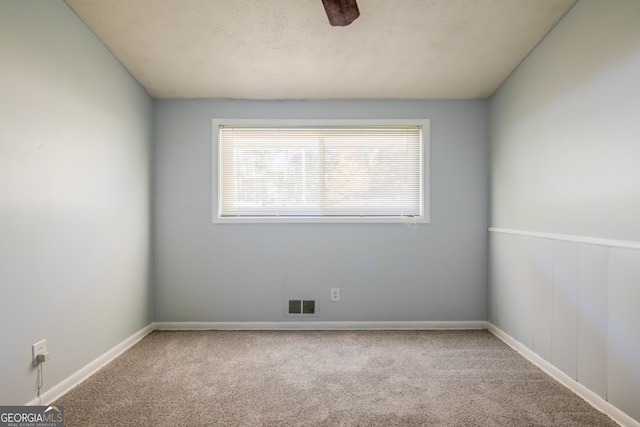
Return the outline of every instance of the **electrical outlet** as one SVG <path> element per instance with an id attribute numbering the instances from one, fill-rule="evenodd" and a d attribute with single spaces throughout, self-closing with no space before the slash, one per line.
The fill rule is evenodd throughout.
<path id="1" fill-rule="evenodd" d="M 48 355 L 46 339 L 44 339 L 32 345 L 32 359 L 34 366 L 37 366 L 42 361 L 38 361 L 38 355 L 45 355 L 46 358 L 48 358 Z"/>
<path id="2" fill-rule="evenodd" d="M 340 288 L 332 288 L 331 291 L 331 301 L 340 301 Z"/>

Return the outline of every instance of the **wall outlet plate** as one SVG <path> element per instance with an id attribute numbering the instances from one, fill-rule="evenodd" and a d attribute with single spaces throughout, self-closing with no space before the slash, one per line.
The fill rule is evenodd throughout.
<path id="1" fill-rule="evenodd" d="M 38 365 L 37 356 L 40 354 L 46 354 L 47 352 L 47 346 L 46 339 L 44 339 L 32 345 L 32 361 L 35 367 L 36 366 Z"/>
<path id="2" fill-rule="evenodd" d="M 340 301 L 340 288 L 332 288 L 331 291 L 331 301 Z"/>

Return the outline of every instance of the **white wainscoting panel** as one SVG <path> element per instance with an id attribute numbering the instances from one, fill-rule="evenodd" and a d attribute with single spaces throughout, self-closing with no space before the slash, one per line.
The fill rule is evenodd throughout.
<path id="1" fill-rule="evenodd" d="M 534 285 L 533 316 L 533 350 L 545 360 L 551 361 L 552 355 L 551 351 L 552 339 L 553 299 L 553 250 L 554 242 L 548 239 L 534 238 L 534 277 L 533 281 Z"/>
<path id="2" fill-rule="evenodd" d="M 561 241 L 554 241 L 553 296 L 552 343 L 552 363 L 573 379 L 577 378 L 577 338 L 578 316 L 578 243 Z"/>
<path id="3" fill-rule="evenodd" d="M 578 273 L 578 322 L 577 359 L 577 381 L 583 384 L 601 397 L 606 399 L 606 386 L 608 310 L 608 281 L 609 247 L 586 244 L 581 244 L 579 250 Z"/>
<path id="4" fill-rule="evenodd" d="M 534 240 L 525 236 L 514 236 L 515 242 L 514 246 L 516 287 L 515 304 L 516 315 L 515 320 L 515 338 L 520 342 L 529 348 L 533 348 L 533 312 L 534 278 Z"/>
<path id="5" fill-rule="evenodd" d="M 490 306 L 490 311 L 492 315 L 490 318 L 491 322 L 499 326 L 503 331 L 513 336 L 515 332 L 515 291 L 511 285 L 514 281 L 515 271 L 514 244 L 513 236 L 507 235 L 496 234 L 491 236 L 492 241 L 491 248 L 492 253 L 490 258 L 501 261 L 491 266 L 491 273 L 492 281 L 495 285 L 495 289 L 489 292 Z"/>
<path id="6" fill-rule="evenodd" d="M 490 251 L 489 320 L 506 335 L 597 396 L 603 399 L 640 424 L 640 246 L 633 242 L 594 238 L 491 228 Z"/>
<path id="7" fill-rule="evenodd" d="M 620 248 L 612 248 L 610 254 L 609 277 L 609 313 L 608 336 L 608 358 L 607 384 L 609 402 L 640 421 L 640 251 Z"/>

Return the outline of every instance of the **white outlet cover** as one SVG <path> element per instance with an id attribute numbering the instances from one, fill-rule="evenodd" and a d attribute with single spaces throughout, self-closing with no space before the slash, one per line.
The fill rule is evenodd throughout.
<path id="1" fill-rule="evenodd" d="M 332 288 L 331 291 L 331 301 L 340 301 L 340 288 Z"/>
<path id="2" fill-rule="evenodd" d="M 32 345 L 32 360 L 36 361 L 35 360 L 37 355 L 46 353 L 47 351 L 47 346 L 46 339 L 44 339 Z"/>

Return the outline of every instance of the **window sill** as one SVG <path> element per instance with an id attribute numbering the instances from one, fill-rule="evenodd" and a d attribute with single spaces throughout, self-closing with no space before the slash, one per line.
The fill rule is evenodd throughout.
<path id="1" fill-rule="evenodd" d="M 260 224 L 273 223 L 277 224 L 300 223 L 323 223 L 327 224 L 336 223 L 378 223 L 415 224 L 429 223 L 428 218 L 420 217 L 341 217 L 337 216 L 333 217 L 298 217 L 289 216 L 285 217 L 213 217 L 213 224 Z"/>

